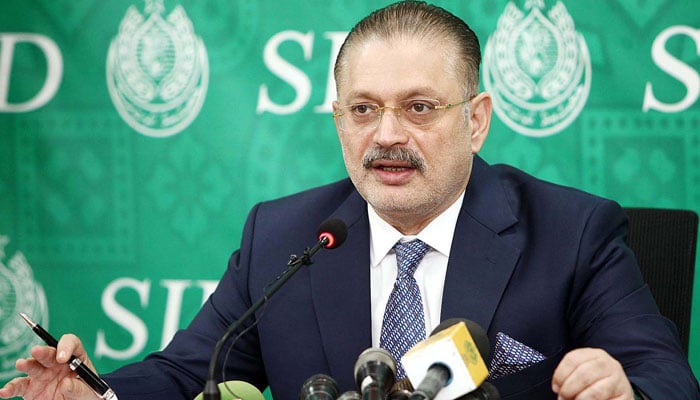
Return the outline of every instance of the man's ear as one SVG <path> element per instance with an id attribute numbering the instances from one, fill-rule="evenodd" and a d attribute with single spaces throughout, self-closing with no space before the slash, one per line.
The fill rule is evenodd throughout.
<path id="1" fill-rule="evenodd" d="M 489 132 L 492 115 L 492 101 L 490 96 L 487 92 L 482 92 L 471 100 L 470 112 L 471 132 L 471 141 L 472 153 L 475 154 L 479 152 L 483 145 Z"/>

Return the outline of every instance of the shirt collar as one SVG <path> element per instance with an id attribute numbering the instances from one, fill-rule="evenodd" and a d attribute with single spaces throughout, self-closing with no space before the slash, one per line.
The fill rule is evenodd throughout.
<path id="1" fill-rule="evenodd" d="M 464 197 L 464 191 L 455 202 L 447 209 L 432 221 L 420 232 L 414 236 L 405 236 L 384 220 L 377 214 L 371 205 L 367 204 L 370 228 L 370 261 L 372 267 L 376 267 L 391 250 L 397 241 L 402 239 L 407 240 L 418 238 L 443 255 L 449 257 L 453 237 L 456 224 L 463 201 Z"/>

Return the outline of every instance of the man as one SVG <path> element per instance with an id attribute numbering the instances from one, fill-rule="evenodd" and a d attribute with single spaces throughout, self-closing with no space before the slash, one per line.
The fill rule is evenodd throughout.
<path id="1" fill-rule="evenodd" d="M 477 156 L 487 136 L 491 118 L 491 99 L 487 93 L 478 93 L 479 44 L 476 37 L 464 22 L 440 8 L 407 1 L 376 11 L 354 27 L 338 55 L 335 72 L 338 96 L 333 115 L 350 179 L 256 206 L 247 220 L 240 249 L 233 254 L 218 288 L 187 329 L 178 333 L 166 350 L 105 376 L 121 399 L 190 399 L 202 390 L 213 347 L 226 328 L 263 294 L 263 289 L 281 273 L 288 255 L 306 246 L 323 219 L 340 218 L 348 225 L 348 240 L 337 250 L 318 252 L 311 267 L 302 269 L 245 326 L 251 329 L 237 340 L 225 367 L 225 379 L 244 379 L 262 389 L 269 385 L 274 399 L 295 399 L 303 382 L 316 372 L 335 377 L 341 391 L 356 389 L 352 368 L 360 352 L 369 347 L 389 346 L 397 332 L 386 333 L 398 264 L 394 243 L 418 238 L 430 246 L 414 274 L 422 304 L 409 319 L 424 335 L 446 318 L 461 317 L 475 321 L 486 329 L 492 345 L 490 380 L 507 399 L 700 399 L 699 387 L 681 350 L 673 325 L 659 314 L 625 240 L 627 223 L 618 204 L 571 189 L 542 182 L 508 166 L 490 166 Z M 86 360 L 87 354 L 76 336 L 62 337 L 57 352 L 44 346 L 32 349 L 32 359 L 17 361 L 17 368 L 29 375 L 10 382 L 0 396 L 20 395 L 30 399 L 95 398 L 85 386 L 73 378 L 64 364 L 71 353 Z M 528 356 L 516 360 L 512 350 Z"/>

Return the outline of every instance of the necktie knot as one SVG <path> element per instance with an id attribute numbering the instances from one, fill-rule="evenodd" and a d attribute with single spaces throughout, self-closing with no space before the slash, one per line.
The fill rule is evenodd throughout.
<path id="1" fill-rule="evenodd" d="M 394 249 L 396 254 L 398 270 L 398 279 L 402 279 L 413 275 L 418 265 L 427 252 L 429 247 L 426 243 L 418 239 L 406 242 L 402 242 L 400 241 L 395 244 Z"/>

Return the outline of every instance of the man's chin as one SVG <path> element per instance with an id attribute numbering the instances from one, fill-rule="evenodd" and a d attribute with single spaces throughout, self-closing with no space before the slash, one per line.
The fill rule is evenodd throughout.
<path id="1" fill-rule="evenodd" d="M 415 196 L 411 196 L 411 192 L 401 187 L 392 187 L 392 189 L 380 189 L 382 193 L 378 194 L 379 193 L 370 194 L 366 199 L 371 206 L 380 213 L 389 216 L 403 216 L 407 214 L 413 214 L 420 208 L 415 203 Z"/>

